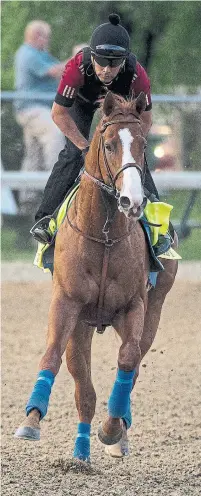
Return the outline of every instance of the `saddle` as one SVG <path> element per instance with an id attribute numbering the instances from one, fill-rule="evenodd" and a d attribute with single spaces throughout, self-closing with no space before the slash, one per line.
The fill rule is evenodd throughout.
<path id="1" fill-rule="evenodd" d="M 169 220 L 172 205 L 161 202 L 150 202 L 148 201 L 143 213 L 143 215 L 139 220 L 145 235 L 149 250 L 149 260 L 150 266 L 149 281 L 150 287 L 155 287 L 158 273 L 164 270 L 163 264 L 160 258 L 173 259 L 182 259 L 175 251 L 168 243 L 167 248 L 164 253 L 157 253 L 155 246 L 157 243 L 160 236 L 166 236 L 165 235 L 169 229 L 172 240 L 174 236 L 174 229 Z M 56 215 L 55 222 L 49 224 L 49 228 L 52 233 L 52 240 L 50 244 L 46 244 L 38 243 L 38 249 L 34 261 L 34 265 L 46 272 L 51 272 L 53 275 L 54 265 L 54 257 L 55 239 L 58 231 L 66 216 L 67 211 L 75 197 L 79 187 L 79 182 L 70 192 L 67 196 L 58 210 Z"/>

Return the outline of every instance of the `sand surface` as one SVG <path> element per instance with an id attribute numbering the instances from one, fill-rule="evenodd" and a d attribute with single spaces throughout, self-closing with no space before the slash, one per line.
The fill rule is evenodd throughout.
<path id="1" fill-rule="evenodd" d="M 201 342 L 200 323 L 201 295 L 201 280 L 191 275 L 197 271 L 194 266 L 178 279 L 166 300 L 157 336 L 151 349 L 143 361 L 138 382 L 132 395 L 133 425 L 129 434 L 131 456 L 121 461 L 109 458 L 104 453 L 104 448 L 97 439 L 97 427 L 107 410 L 107 401 L 115 375 L 117 355 L 120 342 L 110 327 L 103 336 L 95 335 L 93 343 L 92 363 L 93 379 L 97 395 L 97 408 L 92 427 L 91 450 L 91 468 L 80 470 L 71 458 L 78 419 L 74 401 L 74 385 L 71 377 L 67 371 L 64 360 L 54 385 L 48 413 L 41 425 L 41 441 L 37 443 L 13 439 L 14 432 L 24 417 L 24 408 L 36 377 L 38 362 L 45 349 L 45 337 L 51 290 L 51 282 L 47 276 L 41 281 L 31 281 L 27 267 L 12 280 L 7 271 L 7 282 L 2 272 L 2 435 L 2 495 L 22 496 L 160 496 L 196 496 L 200 494 L 201 482 L 201 396 L 200 392 L 201 374 L 200 346 Z"/>

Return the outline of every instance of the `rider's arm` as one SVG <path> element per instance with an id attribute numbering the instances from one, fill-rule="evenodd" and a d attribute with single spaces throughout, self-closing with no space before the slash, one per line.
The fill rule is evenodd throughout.
<path id="1" fill-rule="evenodd" d="M 81 150 L 89 146 L 87 141 L 80 132 L 71 116 L 69 112 L 69 108 L 73 105 L 77 93 L 79 89 L 84 83 L 83 53 L 79 52 L 76 56 L 68 61 L 66 65 L 60 82 L 58 88 L 54 103 L 52 109 L 52 117 L 55 123 L 66 137 L 67 137 Z"/>
<path id="2" fill-rule="evenodd" d="M 136 72 L 135 77 L 131 84 L 131 90 L 132 90 L 135 97 L 137 97 L 140 93 L 142 90 L 145 94 L 146 98 L 146 106 L 145 110 L 141 115 L 140 117 L 142 122 L 142 128 L 145 136 L 147 136 L 152 124 L 152 113 L 151 108 L 152 110 L 151 94 L 150 85 L 150 81 L 146 72 L 144 68 L 137 61 Z"/>
<path id="3" fill-rule="evenodd" d="M 151 127 L 152 123 L 152 111 L 150 110 L 148 111 L 144 111 L 140 116 L 142 123 L 142 130 L 144 134 L 145 138 L 147 136 Z"/>
<path id="4" fill-rule="evenodd" d="M 64 135 L 68 138 L 81 150 L 85 149 L 88 145 L 88 142 L 80 132 L 71 116 L 70 116 L 69 112 L 69 108 L 65 107 L 62 106 L 54 102 L 53 104 L 52 111 L 52 116 L 53 120 L 58 127 Z"/>

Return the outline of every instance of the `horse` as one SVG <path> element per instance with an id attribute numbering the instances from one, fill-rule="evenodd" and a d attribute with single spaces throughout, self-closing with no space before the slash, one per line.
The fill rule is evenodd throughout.
<path id="1" fill-rule="evenodd" d="M 67 367 L 75 382 L 75 400 L 79 421 L 73 456 L 79 460 L 90 462 L 90 428 L 95 412 L 96 396 L 91 377 L 91 345 L 95 327 L 100 334 L 108 325 L 112 326 L 121 339 L 121 345 L 119 349 L 117 373 L 108 402 L 108 414 L 99 427 L 98 435 L 101 442 L 112 451 L 112 447 L 119 446 L 120 456 L 125 455 L 128 447 L 127 431 L 131 424 L 130 395 L 138 376 L 140 363 L 153 343 L 159 323 L 162 307 L 167 294 L 173 285 L 177 270 L 177 260 L 164 260 L 164 271 L 159 272 L 156 285 L 148 291 L 149 261 L 149 252 L 143 229 L 139 221 L 144 207 L 144 188 L 145 166 L 144 155 L 146 140 L 143 133 L 141 115 L 147 105 L 144 92 L 135 99 L 128 101 L 108 91 L 102 106 L 102 117 L 94 133 L 85 161 L 85 168 L 81 178 L 78 191 L 56 236 L 54 259 L 53 288 L 49 313 L 47 347 L 39 365 L 38 377 L 31 395 L 26 406 L 26 419 L 18 429 L 15 436 L 23 439 L 40 440 L 40 422 L 47 412 L 49 399 L 54 380 L 59 371 L 63 355 L 66 351 Z M 177 238 L 175 233 L 173 246 L 177 246 Z"/>

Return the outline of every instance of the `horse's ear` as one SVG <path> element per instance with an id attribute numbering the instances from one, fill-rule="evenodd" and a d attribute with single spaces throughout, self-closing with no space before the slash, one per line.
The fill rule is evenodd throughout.
<path id="1" fill-rule="evenodd" d="M 136 107 L 136 111 L 140 114 L 145 110 L 146 106 L 146 97 L 144 92 L 140 92 L 140 93 L 136 99 L 135 101 Z"/>
<path id="2" fill-rule="evenodd" d="M 115 99 L 111 91 L 108 91 L 108 92 L 104 100 L 103 107 L 103 113 L 107 116 L 109 116 L 111 114 L 115 107 L 116 103 Z"/>

